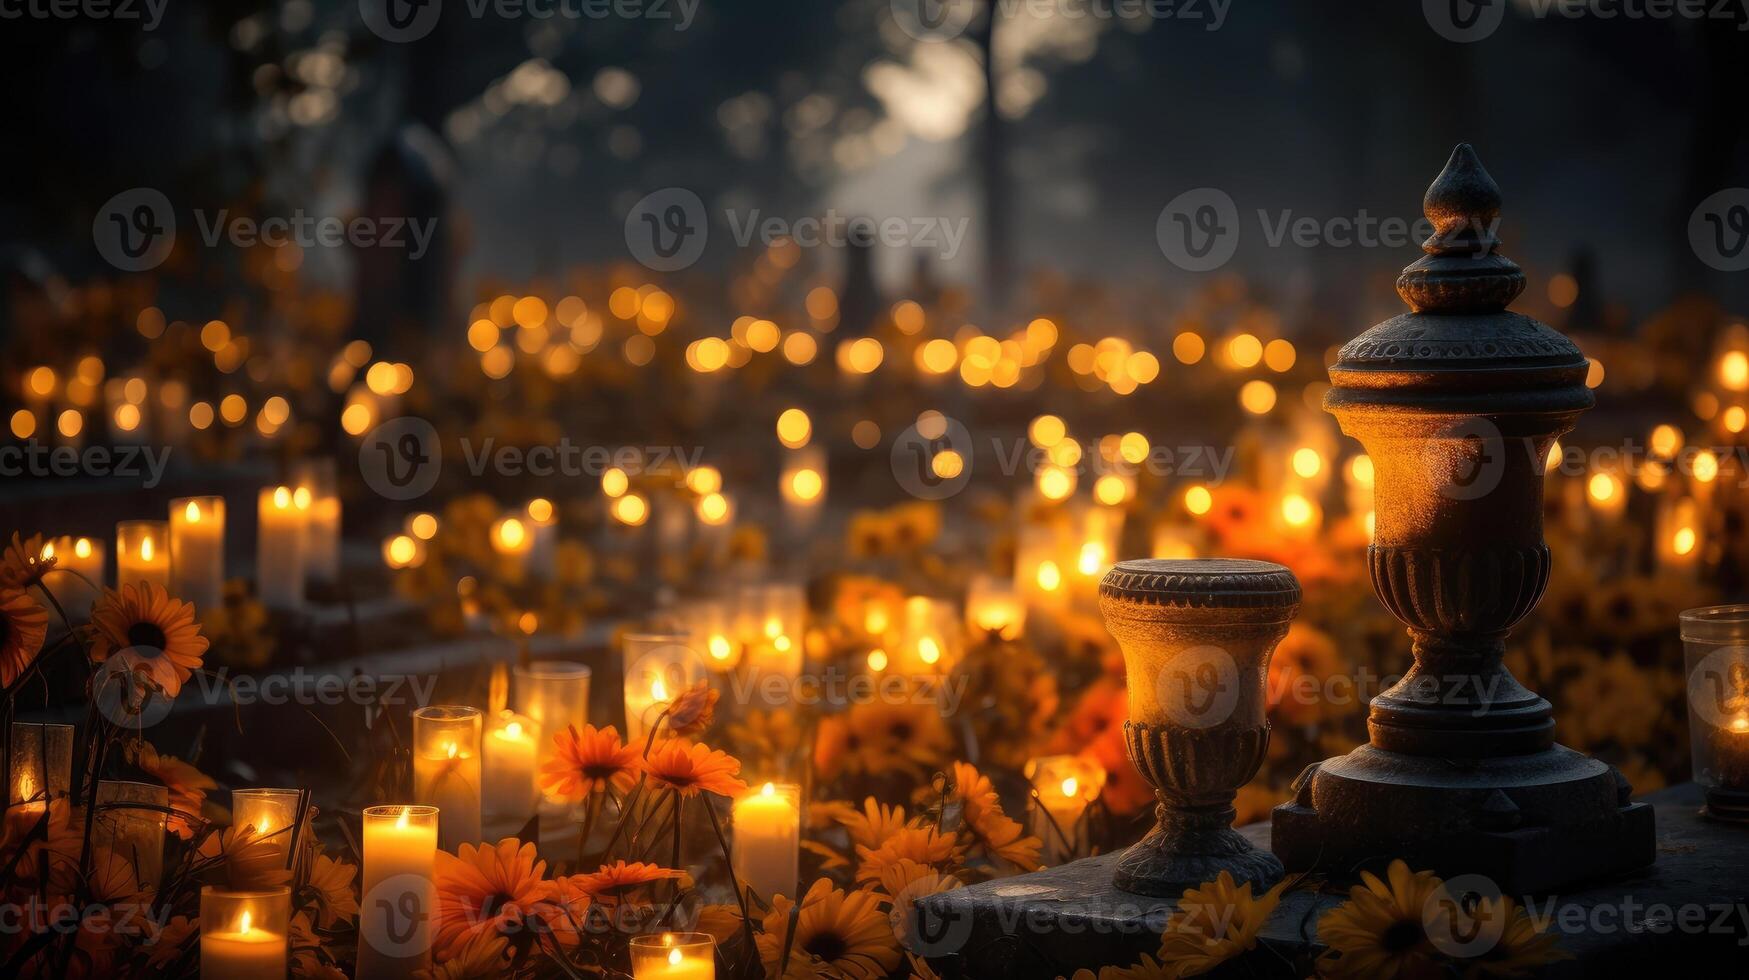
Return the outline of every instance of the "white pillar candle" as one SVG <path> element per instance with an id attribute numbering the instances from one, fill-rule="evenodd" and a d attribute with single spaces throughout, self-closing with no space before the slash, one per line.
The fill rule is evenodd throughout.
<path id="1" fill-rule="evenodd" d="M 300 793 L 298 789 L 268 788 L 233 789 L 232 796 L 232 825 L 238 827 L 249 826 L 253 837 L 264 840 L 275 848 L 282 864 L 289 865 L 286 860 L 293 846 L 292 831 L 297 821 L 297 809 Z"/>
<path id="2" fill-rule="evenodd" d="M 795 899 L 799 869 L 800 819 L 800 786 L 793 784 L 775 784 L 768 781 L 759 789 L 736 800 L 732 809 L 733 840 L 731 850 L 733 868 L 741 884 L 752 889 L 767 904 L 777 895 Z"/>
<path id="3" fill-rule="evenodd" d="M 440 814 L 435 806 L 370 806 L 363 813 L 363 859 L 357 971 L 357 980 L 407 980 L 430 967 L 430 919 L 435 910 L 434 872 Z"/>
<path id="4" fill-rule="evenodd" d="M 414 796 L 418 802 L 437 807 L 441 814 L 439 833 L 440 847 L 453 853 L 461 843 L 480 842 L 481 775 L 480 752 L 482 713 L 475 707 L 436 705 L 414 711 Z"/>
<path id="5" fill-rule="evenodd" d="M 168 591 L 170 580 L 167 523 L 162 521 L 126 521 L 117 524 L 117 546 L 116 553 L 118 589 L 143 582 L 154 584 Z"/>
<path id="6" fill-rule="evenodd" d="M 526 573 L 533 540 L 528 523 L 521 515 L 511 515 L 500 519 L 493 524 L 490 531 L 491 546 L 499 557 L 500 572 L 508 582 L 520 582 Z"/>
<path id="7" fill-rule="evenodd" d="M 169 512 L 169 539 L 172 576 L 171 592 L 179 598 L 194 604 L 197 614 L 204 614 L 220 606 L 224 576 L 224 539 L 225 511 L 223 498 L 214 496 L 175 499 L 171 502 Z"/>
<path id="8" fill-rule="evenodd" d="M 515 822 L 512 832 L 534 813 L 537 748 L 542 742 L 542 726 L 529 717 L 505 709 L 494 716 L 483 738 L 483 789 L 482 806 L 488 815 L 510 819 Z"/>
<path id="9" fill-rule="evenodd" d="M 44 584 L 72 619 L 86 619 L 106 580 L 106 546 L 102 540 L 86 537 L 63 536 L 46 543 L 42 552 L 45 558 L 53 557 L 56 561 L 55 571 L 44 578 Z"/>
<path id="10" fill-rule="evenodd" d="M 257 584 L 258 599 L 269 609 L 296 610 L 302 607 L 304 591 L 303 543 L 309 508 L 309 494 L 307 490 L 300 492 L 286 486 L 261 489 L 258 499 Z"/>
<path id="11" fill-rule="evenodd" d="M 287 972 L 290 892 L 286 886 L 256 891 L 228 891 L 208 885 L 201 890 L 200 913 L 201 980 L 268 980 L 285 977 Z"/>
<path id="12" fill-rule="evenodd" d="M 301 461 L 294 470 L 293 487 L 308 489 L 310 502 L 304 541 L 304 562 L 306 579 L 311 582 L 334 583 L 340 579 L 341 535 L 341 503 L 337 493 L 334 462 L 330 457 Z"/>

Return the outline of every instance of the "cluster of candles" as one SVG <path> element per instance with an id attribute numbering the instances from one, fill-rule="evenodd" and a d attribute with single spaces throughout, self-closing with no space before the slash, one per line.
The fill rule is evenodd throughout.
<path id="1" fill-rule="evenodd" d="M 331 460 L 309 469 L 305 480 L 260 490 L 257 505 L 256 582 L 258 597 L 268 609 L 297 610 L 303 606 L 306 582 L 336 582 L 340 573 L 340 501 L 334 489 Z M 219 496 L 194 496 L 170 501 L 167 520 L 132 520 L 117 523 L 115 538 L 115 586 L 151 583 L 204 611 L 220 605 L 225 577 L 226 500 Z M 48 540 L 43 547 L 43 557 L 53 558 L 63 574 L 50 575 L 45 584 L 69 616 L 87 617 L 100 589 L 108 580 L 107 542 L 100 538 L 67 535 Z"/>

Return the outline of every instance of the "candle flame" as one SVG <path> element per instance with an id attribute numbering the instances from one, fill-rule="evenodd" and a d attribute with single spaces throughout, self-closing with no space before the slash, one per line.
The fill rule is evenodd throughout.
<path id="1" fill-rule="evenodd" d="M 1732 730 L 1739 733 L 1745 732 L 1749 732 L 1749 716 L 1740 716 L 1732 720 L 1731 726 Z"/>
<path id="2" fill-rule="evenodd" d="M 1073 777 L 1067 777 L 1062 781 L 1061 788 L 1062 792 L 1065 797 L 1073 797 L 1077 795 L 1079 787 L 1078 780 Z"/>
<path id="3" fill-rule="evenodd" d="M 1697 542 L 1696 531 L 1690 527 L 1681 527 L 1674 533 L 1672 545 L 1675 553 L 1680 556 L 1685 556 L 1693 552 Z"/>
<path id="4" fill-rule="evenodd" d="M 712 657 L 718 660 L 726 660 L 730 655 L 732 650 L 726 637 L 720 634 L 714 634 L 709 638 L 707 646 Z"/>
<path id="5" fill-rule="evenodd" d="M 410 823 L 410 808 L 403 808 L 400 813 L 395 825 L 395 830 L 407 830 Z"/>
<path id="6" fill-rule="evenodd" d="M 521 546 L 525 538 L 526 534 L 524 526 L 520 520 L 515 518 L 507 518 L 501 524 L 499 530 L 499 541 L 505 547 L 514 549 Z"/>
<path id="7" fill-rule="evenodd" d="M 940 647 L 936 640 L 932 637 L 925 636 L 918 641 L 918 649 L 919 657 L 925 664 L 934 664 L 940 659 L 941 653 Z"/>
<path id="8" fill-rule="evenodd" d="M 1102 544 L 1095 542 L 1084 543 L 1079 555 L 1078 564 L 1079 571 L 1084 575 L 1092 575 L 1097 573 L 1105 560 L 1105 550 Z"/>
<path id="9" fill-rule="evenodd" d="M 291 505 L 291 493 L 290 489 L 284 486 L 279 486 L 273 491 L 272 502 L 274 507 L 281 510 L 288 509 Z"/>
<path id="10" fill-rule="evenodd" d="M 769 617 L 764 624 L 764 631 L 767 638 L 775 639 L 781 635 L 782 631 L 782 625 L 780 620 L 776 617 Z"/>
<path id="11" fill-rule="evenodd" d="M 457 759 L 459 751 L 457 744 L 454 741 L 446 744 L 446 751 L 448 759 Z"/>
<path id="12" fill-rule="evenodd" d="M 53 543 L 49 542 L 44 544 L 41 550 L 41 558 L 45 561 L 52 560 L 56 554 Z"/>
<path id="13" fill-rule="evenodd" d="M 773 646 L 776 651 L 781 653 L 789 651 L 793 645 L 793 641 L 786 635 L 779 634 L 773 641 Z"/>
<path id="14" fill-rule="evenodd" d="M 1037 583 L 1041 589 L 1047 592 L 1056 591 L 1061 585 L 1061 574 L 1055 562 L 1047 560 L 1039 563 L 1036 575 Z"/>
<path id="15" fill-rule="evenodd" d="M 155 552 L 153 539 L 149 536 L 147 536 L 142 539 L 140 546 L 140 556 L 142 560 L 148 561 L 152 560 Z"/>
<path id="16" fill-rule="evenodd" d="M 884 606 L 872 606 L 865 615 L 865 632 L 872 634 L 880 634 L 885 632 L 890 624 L 890 617 Z"/>
<path id="17" fill-rule="evenodd" d="M 240 932 L 246 935 L 252 930 L 252 915 L 248 910 L 244 910 L 241 915 Z"/>
<path id="18" fill-rule="evenodd" d="M 513 721 L 507 724 L 504 729 L 504 733 L 507 737 L 514 738 L 520 738 L 522 735 L 522 727 L 519 722 Z"/>
<path id="19" fill-rule="evenodd" d="M 184 513 L 186 521 L 191 524 L 196 524 L 200 522 L 201 518 L 201 511 L 197 503 L 191 500 L 186 504 Z"/>
<path id="20" fill-rule="evenodd" d="M 651 694 L 654 701 L 666 701 L 669 699 L 666 688 L 662 678 L 657 677 L 652 680 L 651 687 Z"/>
<path id="21" fill-rule="evenodd" d="M 880 649 L 874 649 L 868 654 L 867 662 L 871 670 L 878 672 L 884 671 L 888 665 L 888 658 L 885 652 Z"/>
<path id="22" fill-rule="evenodd" d="M 300 510 L 308 510 L 312 502 L 312 493 L 308 487 L 300 486 L 293 492 L 292 501 L 295 507 Z"/>
<path id="23" fill-rule="evenodd" d="M 668 956 L 668 962 L 672 965 L 679 966 L 682 961 L 682 954 L 680 949 L 676 948 L 671 950 Z"/>
<path id="24" fill-rule="evenodd" d="M 775 797 L 775 785 L 771 782 L 766 782 L 761 789 L 761 795 L 765 797 Z"/>

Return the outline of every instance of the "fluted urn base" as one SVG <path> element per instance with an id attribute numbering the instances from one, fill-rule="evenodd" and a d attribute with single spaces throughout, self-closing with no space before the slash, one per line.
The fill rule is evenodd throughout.
<path id="1" fill-rule="evenodd" d="M 1345 876 L 1364 870 L 1382 871 L 1395 857 L 1442 876 L 1483 875 L 1505 894 L 1546 893 L 1647 866 L 1654 860 L 1654 829 L 1651 807 L 1630 801 L 1631 788 L 1615 768 L 1560 745 L 1532 754 L 1476 759 L 1439 759 L 1385 751 L 1369 745 L 1307 768 L 1295 783 L 1296 800 L 1277 807 L 1273 814 L 1272 849 L 1290 871 L 1318 870 Z"/>
<path id="2" fill-rule="evenodd" d="M 1159 824 L 1137 843 L 1125 851 L 1112 877 L 1117 889 L 1147 896 L 1176 898 L 1185 890 L 1215 879 L 1222 870 L 1230 873 L 1236 883 L 1253 882 L 1253 894 L 1266 890 L 1284 877 L 1283 864 L 1271 853 L 1256 848 L 1230 826 L 1235 814 L 1230 806 L 1204 812 L 1170 811 L 1161 807 Z"/>

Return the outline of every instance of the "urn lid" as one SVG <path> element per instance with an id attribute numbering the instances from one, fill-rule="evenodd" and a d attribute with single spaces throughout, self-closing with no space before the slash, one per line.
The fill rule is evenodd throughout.
<path id="1" fill-rule="evenodd" d="M 1280 564 L 1246 559 L 1213 558 L 1209 559 L 1139 559 L 1119 562 L 1109 570 L 1098 585 L 1101 600 L 1165 607 L 1212 609 L 1281 610 L 1291 614 L 1301 603 L 1301 587 L 1291 571 Z"/>
<path id="2" fill-rule="evenodd" d="M 1324 405 L 1330 410 L 1371 407 L 1447 413 L 1532 411 L 1575 412 L 1591 407 L 1595 399 L 1584 383 L 1589 361 L 1567 337 L 1540 322 L 1505 309 L 1525 288 L 1525 275 L 1515 263 L 1497 252 L 1501 193 L 1469 144 L 1459 144 L 1426 193 L 1422 207 L 1434 230 L 1422 247 L 1425 255 L 1404 269 L 1396 282 L 1398 293 L 1412 311 L 1379 324 L 1345 344 L 1330 371 L 1331 386 Z"/>

